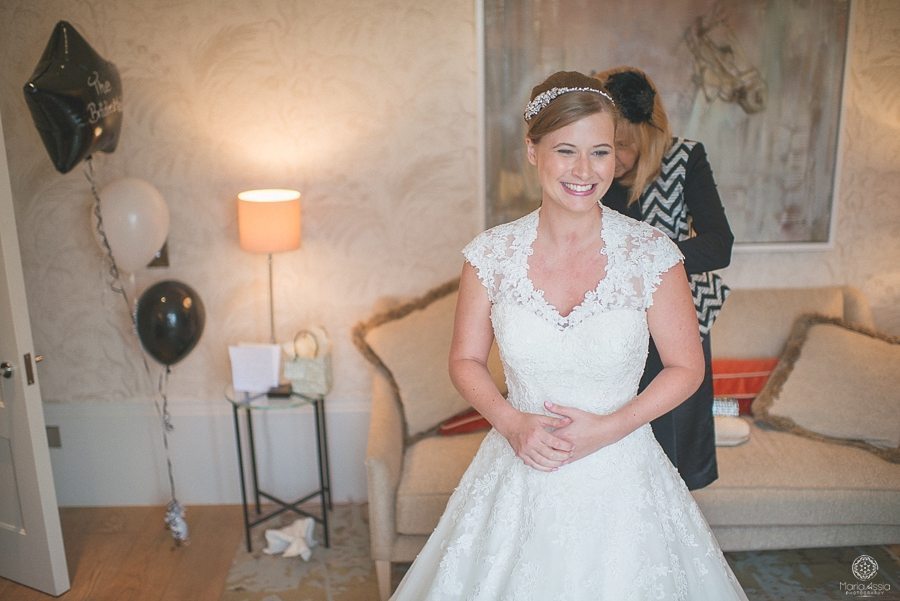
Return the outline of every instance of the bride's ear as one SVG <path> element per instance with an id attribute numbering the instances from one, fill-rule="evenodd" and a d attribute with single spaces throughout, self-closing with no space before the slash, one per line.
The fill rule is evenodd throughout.
<path id="1" fill-rule="evenodd" d="M 529 163 L 535 166 L 537 165 L 536 154 L 536 146 L 530 138 L 526 137 L 525 140 L 527 152 L 527 156 Z"/>

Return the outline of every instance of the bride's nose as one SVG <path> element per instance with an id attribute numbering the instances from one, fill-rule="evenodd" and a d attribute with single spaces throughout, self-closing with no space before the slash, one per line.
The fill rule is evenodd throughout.
<path id="1" fill-rule="evenodd" d="M 585 155 L 580 155 L 575 160 L 572 170 L 573 175 L 582 179 L 588 179 L 592 172 L 590 158 Z"/>

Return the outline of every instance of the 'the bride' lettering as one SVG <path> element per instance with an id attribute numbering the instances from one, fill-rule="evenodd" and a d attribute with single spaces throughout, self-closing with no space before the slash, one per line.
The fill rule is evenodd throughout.
<path id="1" fill-rule="evenodd" d="M 109 94 L 112 90 L 112 84 L 108 81 L 101 81 L 98 71 L 95 71 L 88 77 L 87 84 L 93 88 L 97 94 Z"/>

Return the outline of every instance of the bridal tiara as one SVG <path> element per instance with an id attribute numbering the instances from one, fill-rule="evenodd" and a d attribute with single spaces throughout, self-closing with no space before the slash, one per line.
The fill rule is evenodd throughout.
<path id="1" fill-rule="evenodd" d="M 526 109 L 524 113 L 524 118 L 527 123 L 533 118 L 542 110 L 550 104 L 554 99 L 563 94 L 571 92 L 590 92 L 598 94 L 606 98 L 615 106 L 615 103 L 609 94 L 599 89 L 588 87 L 554 87 L 539 94 L 526 105 Z"/>

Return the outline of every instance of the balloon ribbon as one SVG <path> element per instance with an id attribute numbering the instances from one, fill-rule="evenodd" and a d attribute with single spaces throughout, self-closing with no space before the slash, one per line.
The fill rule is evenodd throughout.
<path id="1" fill-rule="evenodd" d="M 163 425 L 163 438 L 171 496 L 164 520 L 178 546 L 189 543 L 189 531 L 185 516 L 185 510 L 176 498 L 172 464 L 168 441 L 168 433 L 174 429 L 168 409 L 168 400 L 166 390 L 170 366 L 166 366 L 165 370 L 160 376 L 158 388 L 159 398 L 163 399 L 161 408 L 158 398 L 153 400 Z M 100 199 L 94 178 L 92 156 L 85 158 L 85 176 L 89 183 L 94 200 L 94 214 L 96 221 L 96 227 L 110 267 L 108 272 L 109 286 L 111 290 L 122 297 L 132 324 L 133 331 L 137 334 L 137 329 L 134 311 L 126 290 L 121 281 L 121 276 L 106 235 L 100 208 Z M 141 358 L 149 380 L 153 379 L 148 361 L 142 348 Z"/>

